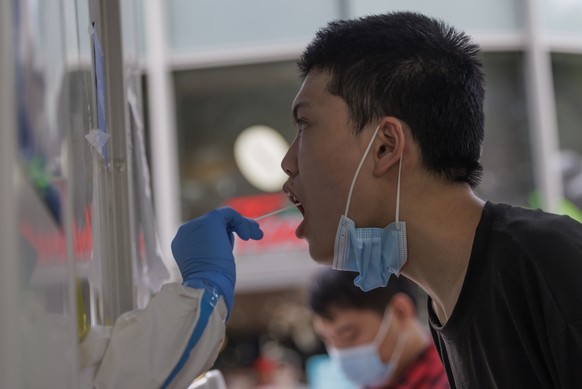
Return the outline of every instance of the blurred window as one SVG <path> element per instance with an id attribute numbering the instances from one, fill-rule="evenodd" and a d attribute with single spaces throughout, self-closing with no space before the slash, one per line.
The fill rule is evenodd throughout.
<path id="1" fill-rule="evenodd" d="M 523 57 L 522 53 L 512 52 L 508 53 L 483 53 L 482 57 L 486 74 L 485 131 L 482 155 L 482 162 L 484 166 L 484 173 L 482 183 L 478 186 L 477 191 L 482 197 L 493 201 L 513 203 L 519 205 L 528 205 L 530 195 L 534 188 L 534 182 L 531 149 L 526 110 Z"/>
<path id="2" fill-rule="evenodd" d="M 580 210 L 582 210 L 582 111 L 579 106 L 582 99 L 582 55 L 570 54 L 552 54 L 552 64 L 555 87 L 555 93 L 561 156 L 562 175 L 564 182 L 564 196 Z"/>
<path id="3" fill-rule="evenodd" d="M 268 126 L 279 132 L 289 144 L 294 140 L 295 129 L 292 123 L 290 109 L 294 97 L 300 86 L 300 82 L 294 61 L 183 71 L 174 73 L 174 85 L 176 96 L 177 123 L 182 200 L 183 220 L 189 219 L 224 203 L 233 197 L 258 194 L 262 192 L 245 179 L 235 162 L 233 151 L 236 138 L 246 128 L 257 125 Z"/>
<path id="4" fill-rule="evenodd" d="M 536 0 L 540 1 L 541 15 L 543 19 L 544 28 L 549 32 L 556 33 L 556 32 L 569 34 L 582 35 L 582 0 Z"/>
<path id="5" fill-rule="evenodd" d="M 438 17 L 459 28 L 471 32 L 480 31 L 510 31 L 514 32 L 522 29 L 524 24 L 521 10 L 521 1 L 515 0 L 492 0 L 488 1 L 472 0 L 451 0 L 437 1 L 415 0 L 351 0 L 351 7 L 354 15 L 358 16 L 400 10 L 407 10 L 421 12 L 431 16 Z"/>
<path id="6" fill-rule="evenodd" d="M 270 44 L 286 42 L 305 42 L 311 39 L 317 29 L 328 21 L 339 16 L 338 2 L 334 0 L 298 0 L 290 2 L 263 0 L 230 1 L 202 0 L 195 1 L 187 0 L 172 0 L 168 2 L 167 23 L 171 47 L 177 51 L 187 51 Z"/>

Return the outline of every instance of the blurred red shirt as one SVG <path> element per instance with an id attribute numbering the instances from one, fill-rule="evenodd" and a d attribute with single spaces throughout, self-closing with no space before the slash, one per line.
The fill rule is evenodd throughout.
<path id="1" fill-rule="evenodd" d="M 390 386 L 384 386 L 375 389 L 450 389 L 445 371 L 437 351 L 433 343 L 431 343 L 408 369 L 397 383 Z"/>

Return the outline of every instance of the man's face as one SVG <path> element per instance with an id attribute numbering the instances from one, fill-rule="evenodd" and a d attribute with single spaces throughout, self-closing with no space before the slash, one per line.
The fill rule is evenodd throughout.
<path id="1" fill-rule="evenodd" d="M 349 187 L 365 146 L 362 136 L 355 136 L 349 122 L 348 107 L 343 99 L 329 93 L 327 87 L 330 77 L 328 73 L 312 70 L 307 76 L 293 103 L 293 113 L 297 128 L 297 134 L 295 139 L 282 162 L 282 167 L 289 177 L 283 189 L 293 201 L 299 201 L 303 206 L 299 208 L 305 218 L 296 230 L 296 236 L 307 239 L 312 258 L 321 263 L 331 264 L 335 235 L 340 217 L 345 209 Z M 355 196 L 353 202 L 357 201 Z"/>
<path id="2" fill-rule="evenodd" d="M 315 332 L 321 339 L 329 350 L 330 346 L 339 349 L 348 348 L 370 343 L 374 341 L 382 323 L 382 316 L 376 312 L 371 310 L 347 309 L 332 308 L 330 311 L 331 319 L 326 318 L 316 315 L 313 324 Z"/>

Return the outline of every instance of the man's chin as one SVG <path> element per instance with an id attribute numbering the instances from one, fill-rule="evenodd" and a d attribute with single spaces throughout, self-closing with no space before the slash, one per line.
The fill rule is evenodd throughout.
<path id="1" fill-rule="evenodd" d="M 333 254 L 328 251 L 324 252 L 316 249 L 310 245 L 309 252 L 312 259 L 317 263 L 321 265 L 331 266 L 333 258 Z"/>

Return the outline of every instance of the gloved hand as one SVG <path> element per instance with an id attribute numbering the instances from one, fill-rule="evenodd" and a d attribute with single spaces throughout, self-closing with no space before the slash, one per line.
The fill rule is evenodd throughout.
<path id="1" fill-rule="evenodd" d="M 232 251 L 234 247 L 234 239 L 233 230 L 243 240 L 253 239 L 258 241 L 264 236 L 256 221 L 244 217 L 230 207 L 224 207 L 212 211 L 180 226 L 171 246 L 172 252 L 182 275 L 184 285 L 197 288 L 204 287 L 204 283 L 208 282 L 217 288 L 224 298 L 229 314 L 233 304 L 236 273 L 234 259 Z"/>

